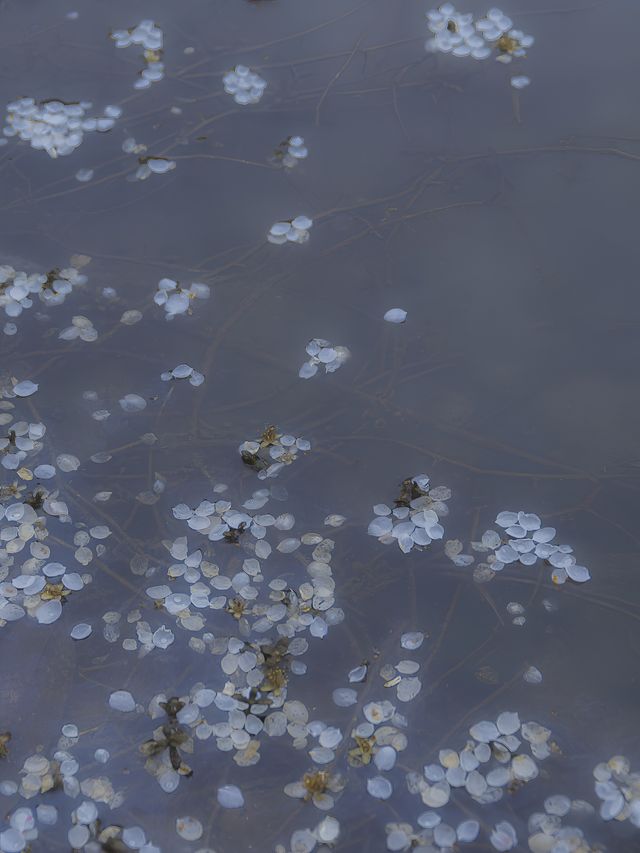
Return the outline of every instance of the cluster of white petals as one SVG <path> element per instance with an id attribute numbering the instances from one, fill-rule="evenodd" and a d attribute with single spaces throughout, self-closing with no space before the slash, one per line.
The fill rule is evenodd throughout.
<path id="1" fill-rule="evenodd" d="M 540 773 L 538 763 L 551 756 L 553 745 L 549 729 L 533 721 L 522 723 L 517 712 L 506 711 L 499 714 L 495 721 L 485 720 L 472 725 L 468 732 L 470 736 L 462 750 L 444 748 L 439 751 L 437 763 L 426 764 L 422 775 L 411 771 L 407 776 L 407 784 L 410 792 L 419 795 L 423 803 L 430 809 L 435 810 L 446 806 L 455 795 L 456 790 L 463 791 L 479 804 L 495 804 L 514 786 L 533 781 Z M 421 826 L 432 827 L 439 823 L 439 815 L 427 811 L 418 820 Z"/>
<path id="2" fill-rule="evenodd" d="M 543 527 L 540 517 L 536 513 L 504 511 L 497 514 L 496 523 L 504 532 L 487 529 L 479 541 L 470 542 L 471 550 L 481 555 L 484 561 L 474 568 L 474 579 L 481 583 L 489 581 L 506 567 L 518 565 L 534 566 L 540 559 L 552 567 L 551 580 L 559 586 L 570 580 L 579 584 L 590 580 L 591 575 L 586 567 L 578 564 L 570 544 L 555 544 L 556 532 L 555 527 Z M 475 563 L 475 556 L 463 553 L 464 545 L 460 540 L 448 540 L 445 545 L 445 554 L 457 567 L 466 567 Z M 511 615 L 517 615 L 514 624 L 524 624 L 523 608 L 513 601 L 507 608 Z"/>
<path id="3" fill-rule="evenodd" d="M 161 60 L 163 43 L 163 32 L 152 20 L 146 19 L 133 28 L 125 30 L 116 30 L 111 33 L 111 37 L 114 41 L 117 48 L 125 48 L 136 45 L 144 48 L 145 67 L 140 73 L 133 87 L 138 90 L 149 88 L 152 83 L 160 81 L 164 76 L 164 65 Z"/>
<path id="4" fill-rule="evenodd" d="M 275 849 L 275 853 L 311 853 L 311 851 L 318 851 L 318 853 L 327 853 L 332 850 L 339 837 L 341 831 L 340 822 L 334 817 L 328 814 L 313 828 L 296 829 L 291 835 L 288 847 L 278 844 Z"/>
<path id="5" fill-rule="evenodd" d="M 14 318 L 19 316 L 23 310 L 32 306 L 33 302 L 31 295 L 36 294 L 41 294 L 43 285 L 47 282 L 47 276 L 42 274 L 30 274 L 20 271 L 16 271 L 12 266 L 4 265 L 0 267 L 0 305 L 4 310 L 7 316 Z"/>
<path id="6" fill-rule="evenodd" d="M 225 92 L 233 96 L 235 102 L 240 105 L 257 104 L 263 96 L 267 84 L 265 80 L 246 66 L 242 65 L 238 65 L 223 76 L 223 83 Z"/>
<path id="7" fill-rule="evenodd" d="M 291 835 L 288 849 L 280 844 L 276 846 L 275 853 L 309 853 L 314 850 L 322 853 L 332 850 L 340 834 L 341 829 L 339 821 L 334 816 L 327 816 L 312 829 L 308 828 L 295 830 Z"/>
<path id="8" fill-rule="evenodd" d="M 544 812 L 535 812 L 529 817 L 528 824 L 529 837 L 528 846 L 531 853 L 564 853 L 568 851 L 575 853 L 598 853 L 602 848 L 598 845 L 593 845 L 586 839 L 583 829 L 573 826 L 563 825 L 563 817 L 568 816 L 580 818 L 590 817 L 595 811 L 594 807 L 584 800 L 574 799 L 562 794 L 556 794 L 547 797 L 544 802 Z"/>
<path id="9" fill-rule="evenodd" d="M 111 37 L 115 42 L 117 48 L 124 48 L 134 45 L 142 46 L 146 50 L 160 50 L 163 46 L 163 34 L 161 29 L 157 27 L 152 20 L 146 19 L 134 27 L 126 30 L 116 30 L 111 32 Z"/>
<path id="10" fill-rule="evenodd" d="M 590 573 L 586 567 L 578 565 L 571 546 L 565 544 L 555 545 L 556 529 L 552 527 L 543 527 L 540 517 L 534 513 L 503 511 L 496 518 L 496 524 L 505 530 L 506 538 L 491 530 L 485 531 L 480 546 L 493 551 L 493 557 L 488 561 L 493 571 L 501 571 L 505 566 L 516 563 L 528 566 L 534 566 L 540 558 L 553 567 L 552 579 L 555 584 L 564 584 L 568 579 L 581 584 L 591 579 Z"/>
<path id="11" fill-rule="evenodd" d="M 6 470 L 16 470 L 26 458 L 28 453 L 35 453 L 42 449 L 41 439 L 45 436 L 45 424 L 22 421 L 12 423 L 7 435 L 0 436 L 0 463 Z M 6 414 L 0 414 L 0 423 L 7 423 Z"/>
<path id="12" fill-rule="evenodd" d="M 133 154 L 137 156 L 138 165 L 135 171 L 126 177 L 128 181 L 139 181 L 148 179 L 153 174 L 165 174 L 175 169 L 176 165 L 175 161 L 162 156 L 153 156 L 146 153 L 148 149 L 144 143 L 139 143 L 132 137 L 127 137 L 122 144 L 122 150 L 126 153 Z"/>
<path id="13" fill-rule="evenodd" d="M 289 465 L 297 459 L 299 452 L 308 452 L 311 448 L 311 443 L 306 439 L 288 434 L 278 434 L 274 432 L 274 434 L 260 437 L 256 439 L 244 441 L 238 448 L 239 452 L 246 463 L 257 469 L 259 479 L 265 479 L 278 476 L 285 466 Z"/>
<path id="14" fill-rule="evenodd" d="M 33 298 L 37 294 L 39 299 L 45 306 L 50 307 L 61 305 L 76 286 L 85 284 L 88 280 L 87 276 L 81 273 L 73 266 L 60 270 L 54 270 L 48 274 L 28 274 L 23 271 L 17 271 L 11 266 L 3 264 L 0 268 L 0 306 L 9 318 L 16 318 L 33 305 Z M 5 332 L 12 333 L 5 328 Z"/>
<path id="15" fill-rule="evenodd" d="M 474 19 L 473 13 L 460 13 L 451 2 L 446 2 L 438 8 L 427 12 L 428 26 L 432 34 L 425 46 L 428 51 L 450 54 L 457 57 L 470 57 L 480 61 L 494 56 L 497 61 L 508 65 L 514 58 L 526 57 L 526 50 L 534 44 L 534 37 L 514 28 L 512 20 L 499 8 L 491 8 L 484 17 Z M 530 83 L 529 78 L 521 75 L 511 78 L 511 85 L 517 89 L 522 89 Z"/>
<path id="16" fill-rule="evenodd" d="M 65 524 L 71 521 L 67 504 L 60 498 L 57 490 L 50 491 L 40 485 L 29 495 L 23 493 L 26 486 L 5 490 L 0 501 L 0 626 L 15 622 L 28 615 L 44 626 L 60 619 L 65 601 L 91 582 L 91 576 L 71 569 L 55 558 L 47 539 L 51 519 Z M 46 481 L 56 476 L 57 471 L 68 472 L 76 470 L 81 462 L 72 454 L 59 454 L 54 464 L 42 463 L 29 469 L 30 457 L 42 452 L 45 426 L 38 423 L 12 422 L 9 411 L 0 413 L 0 419 L 4 425 L 11 424 L 7 437 L 0 437 L 0 456 L 2 468 L 16 470 L 23 481 Z M 88 530 L 78 530 L 73 541 L 79 546 L 74 557 L 84 567 L 94 556 L 87 544 L 92 539 L 102 540 L 111 535 L 108 526 L 99 525 Z M 104 553 L 104 545 L 98 544 L 97 553 Z"/>
<path id="17" fill-rule="evenodd" d="M 154 302 L 165 309 L 167 321 L 178 315 L 188 313 L 193 299 L 207 299 L 211 293 L 208 285 L 201 283 L 193 283 L 188 287 L 183 287 L 179 282 L 163 277 L 158 284 L 158 289 L 154 297 Z"/>
<path id="18" fill-rule="evenodd" d="M 137 143 L 134 137 L 127 137 L 122 144 L 122 150 L 126 153 L 132 153 L 138 155 L 142 154 L 147 151 L 147 146 L 142 143 Z"/>
<path id="19" fill-rule="evenodd" d="M 318 372 L 319 366 L 323 366 L 326 373 L 333 373 L 338 369 L 347 361 L 351 354 L 349 349 L 344 346 L 334 345 L 325 339 L 315 338 L 310 340 L 306 347 L 306 351 L 310 358 L 304 362 L 299 371 L 299 377 L 305 379 L 311 378 Z"/>
<path id="20" fill-rule="evenodd" d="M 28 574 L 17 574 L 0 585 L 0 618 L 6 621 L 15 621 L 27 613 L 41 624 L 49 624 L 59 619 L 62 614 L 63 602 L 72 593 L 82 590 L 85 585 L 85 580 L 81 574 L 68 570 L 62 563 L 48 562 L 39 567 L 39 561 L 33 561 L 34 570 Z M 16 520 L 22 525 L 34 526 L 37 522 L 37 513 L 29 505 L 15 504 L 6 508 L 7 520 L 21 512 L 20 518 Z"/>
<path id="21" fill-rule="evenodd" d="M 155 606 L 145 622 L 139 607 L 127 615 L 127 624 L 135 625 L 136 637 L 123 640 L 122 647 L 142 655 L 164 650 L 189 635 L 189 647 L 200 652 L 209 651 L 218 660 L 218 687 L 196 683 L 186 696 L 171 700 L 181 735 L 180 754 L 192 752 L 197 742 L 212 739 L 219 750 L 234 753 L 234 761 L 242 767 L 257 763 L 262 739 L 290 735 L 295 748 L 303 749 L 309 738 L 319 738 L 320 744 L 310 754 L 320 763 L 322 751 L 337 742 L 332 728 L 310 720 L 308 710 L 301 701 L 287 699 L 287 677 L 304 675 L 308 669 L 301 659 L 310 646 L 305 634 L 321 640 L 345 615 L 335 604 L 331 560 L 334 541 L 312 533 L 294 536 L 295 517 L 289 512 L 273 515 L 265 509 L 270 499 L 285 500 L 283 488 L 259 489 L 238 509 L 222 496 L 228 487 L 218 483 L 210 500 L 202 500 L 194 509 L 183 503 L 173 507 L 174 519 L 186 522 L 191 533 L 163 543 L 174 562 L 168 567 L 166 582 L 156 580 L 144 590 Z M 146 768 L 167 794 L 175 790 L 189 768 L 176 768 L 175 753 L 172 760 L 161 725 L 146 744 Z M 140 709 L 130 692 L 120 689 L 109 696 L 111 709 L 127 714 Z M 232 785 L 218 789 L 218 802 L 225 808 L 241 808 L 245 802 L 241 791 Z M 149 703 L 149 715 L 156 720 L 166 713 L 167 696 L 159 693 Z M 217 563 L 210 562 L 202 552 L 212 553 L 212 546 L 194 547 L 188 540 L 195 535 L 204 536 L 214 544 Z M 120 613 L 105 613 L 110 629 L 108 640 L 115 643 L 119 636 Z M 281 563 L 295 553 L 281 577 L 265 569 L 271 554 Z M 294 582 L 293 573 L 303 567 L 303 582 Z M 237 544 L 248 555 L 237 563 Z M 213 619 L 219 619 L 222 630 L 213 632 Z M 150 624 L 158 611 L 158 626 Z M 168 618 L 175 620 L 175 627 L 168 627 Z M 278 665 L 274 671 L 273 655 L 277 655 Z"/>
<path id="22" fill-rule="evenodd" d="M 78 743 L 80 733 L 77 724 L 62 725 L 62 734 L 50 758 L 40 751 L 26 757 L 20 769 L 20 785 L 7 780 L 0 783 L 4 795 L 21 797 L 25 800 L 36 800 L 35 806 L 18 806 L 5 816 L 0 827 L 0 852 L 15 853 L 49 847 L 46 833 L 40 840 L 40 832 L 58 826 L 67 818 L 69 822 L 66 837 L 69 847 L 74 850 L 96 851 L 108 844 L 145 853 L 161 853 L 161 848 L 149 841 L 144 830 L 138 826 L 107 825 L 99 805 L 104 803 L 110 810 L 122 806 L 124 794 L 115 790 L 110 780 L 105 776 L 90 777 L 85 774 L 91 765 L 83 767 L 71 751 Z M 108 750 L 97 749 L 94 760 L 103 763 L 109 760 Z M 67 810 L 60 797 L 68 798 L 75 806 Z M 57 793 L 56 805 L 48 801 L 54 788 Z"/>
<path id="23" fill-rule="evenodd" d="M 614 819 L 620 821 L 627 820 L 636 827 L 640 828 L 640 771 L 632 772 L 629 759 L 624 756 L 614 756 L 608 762 L 599 764 L 594 768 L 595 788 L 595 793 L 601 801 L 600 816 L 606 821 Z"/>
<path id="24" fill-rule="evenodd" d="M 427 12 L 428 26 L 433 35 L 426 43 L 426 48 L 431 51 L 446 53 L 450 53 L 455 56 L 470 56 L 479 60 L 488 58 L 491 54 L 491 50 L 486 41 L 474 25 L 472 13 L 463 14 L 457 11 L 452 3 L 445 3 L 439 8 Z"/>
<path id="25" fill-rule="evenodd" d="M 69 341 L 77 339 L 87 342 L 97 341 L 98 333 L 90 319 L 82 315 L 77 315 L 72 318 L 72 324 L 64 329 L 59 333 L 58 338 L 62 340 Z"/>
<path id="26" fill-rule="evenodd" d="M 296 166 L 299 161 L 308 157 L 308 150 L 305 144 L 303 136 L 290 136 L 283 144 L 279 152 L 282 164 L 288 168 L 292 168 Z"/>
<path id="27" fill-rule="evenodd" d="M 37 102 L 34 98 L 25 97 L 8 104 L 3 134 L 7 137 L 16 137 L 29 142 L 32 148 L 45 151 L 53 158 L 70 154 L 81 145 L 85 132 L 95 131 L 104 132 L 111 130 L 123 111 L 117 106 L 107 106 L 102 116 L 89 118 L 86 113 L 92 106 L 90 102 L 67 103 L 56 100 Z"/>
<path id="28" fill-rule="evenodd" d="M 280 245 L 290 242 L 301 244 L 306 242 L 309 238 L 309 230 L 314 222 L 308 216 L 301 215 L 291 220 L 283 221 L 278 221 L 271 227 L 267 237 L 268 241 L 273 244 Z"/>
<path id="29" fill-rule="evenodd" d="M 451 498 L 451 490 L 446 486 L 431 487 L 429 476 L 421 474 L 411 478 L 404 501 L 397 501 L 393 509 L 386 504 L 376 504 L 373 508 L 375 517 L 368 526 L 369 535 L 376 536 L 382 544 L 396 543 L 405 554 L 411 551 L 414 546 L 423 547 L 430 545 L 433 540 L 442 539 L 445 530 L 439 520 L 448 514 L 447 500 Z"/>
<path id="30" fill-rule="evenodd" d="M 455 827 L 441 820 L 440 816 L 434 812 L 430 812 L 428 821 L 429 825 L 417 830 L 407 823 L 388 823 L 385 828 L 387 833 L 386 846 L 387 851 L 409 851 L 415 848 L 424 848 L 441 851 L 456 849 L 459 843 L 476 841 L 480 830 L 480 826 L 477 820 L 466 820 L 461 822 Z"/>
<path id="31" fill-rule="evenodd" d="M 153 174 L 164 174 L 175 169 L 176 165 L 175 161 L 161 157 L 148 157 L 143 159 L 134 174 L 135 180 L 145 180 Z"/>
<path id="32" fill-rule="evenodd" d="M 166 381 L 187 379 L 192 386 L 197 387 L 203 383 L 205 379 L 204 375 L 197 371 L 187 364 L 183 363 L 178 365 L 170 371 L 166 371 L 161 374 L 161 380 Z"/>
<path id="33" fill-rule="evenodd" d="M 480 20 L 476 23 L 476 28 L 488 42 L 492 43 L 497 51 L 496 60 L 504 64 L 508 64 L 515 58 L 521 58 L 526 56 L 526 49 L 534 45 L 534 37 L 514 28 L 511 19 L 498 9 L 490 9 L 485 18 Z"/>

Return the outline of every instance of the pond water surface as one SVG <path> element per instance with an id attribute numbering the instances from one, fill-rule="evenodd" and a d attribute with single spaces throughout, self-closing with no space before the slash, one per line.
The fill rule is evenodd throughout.
<path id="1" fill-rule="evenodd" d="M 0 728 L 8 733 L 0 763 L 0 851 L 329 851 L 439 850 L 640 851 L 639 656 L 640 432 L 637 216 L 640 121 L 635 92 L 640 9 L 629 1 L 511 0 L 500 12 L 478 2 L 432 14 L 423 0 L 82 1 L 1 2 L 5 145 L 0 148 L 1 343 Z M 247 67 L 258 76 L 252 89 L 237 89 Z"/>

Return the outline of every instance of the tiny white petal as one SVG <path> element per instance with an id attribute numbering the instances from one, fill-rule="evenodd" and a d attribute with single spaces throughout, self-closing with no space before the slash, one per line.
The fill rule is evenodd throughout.
<path id="1" fill-rule="evenodd" d="M 404 309 L 398 308 L 392 308 L 387 311 L 384 315 L 384 320 L 391 323 L 397 324 L 401 324 L 405 322 L 407 317 L 407 313 Z"/>

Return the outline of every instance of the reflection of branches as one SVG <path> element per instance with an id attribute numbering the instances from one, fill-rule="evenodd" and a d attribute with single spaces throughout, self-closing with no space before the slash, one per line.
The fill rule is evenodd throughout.
<path id="1" fill-rule="evenodd" d="M 370 0 L 366 0 L 353 8 L 335 17 L 303 30 L 275 39 L 260 43 L 245 46 L 241 48 L 245 53 L 250 51 L 259 50 L 292 40 L 296 40 L 310 34 L 314 33 L 331 26 L 344 20 L 370 4 Z M 183 69 L 175 76 L 183 77 L 186 73 L 204 65 L 211 60 L 209 57 L 191 64 Z M 237 53 L 239 46 L 234 46 L 234 52 Z"/>
<path id="2" fill-rule="evenodd" d="M 580 154 L 592 154 L 615 157 L 635 161 L 640 161 L 640 155 L 617 148 L 608 146 L 594 147 L 564 144 L 533 147 L 526 147 L 511 149 L 493 150 L 489 152 L 483 152 L 461 155 L 440 157 L 443 163 L 465 163 L 503 157 L 511 157 L 528 156 L 534 154 L 555 154 L 559 153 Z"/>
<path id="3" fill-rule="evenodd" d="M 436 688 L 448 679 L 458 670 L 465 666 L 471 660 L 476 657 L 494 640 L 497 633 L 502 627 L 500 623 L 496 623 L 491 632 L 482 643 L 476 646 L 466 655 L 459 660 L 440 675 L 430 680 L 426 694 L 428 696 L 435 692 Z"/>
<path id="4" fill-rule="evenodd" d="M 265 163 L 220 155 L 202 153 L 198 154 L 174 155 L 173 159 L 177 161 L 182 160 L 206 160 L 223 161 L 248 165 L 273 171 L 279 171 L 277 167 Z"/>
<path id="5" fill-rule="evenodd" d="M 299 66 L 328 61 L 336 59 L 342 59 L 350 55 L 350 49 L 313 56 L 305 56 L 297 59 L 293 59 L 280 62 L 252 63 L 252 68 L 257 71 L 267 71 L 277 69 L 295 69 Z M 362 53 L 366 56 L 397 46 L 405 46 L 409 44 L 418 44 L 423 41 L 418 37 L 411 37 L 374 45 L 366 45 L 361 48 Z M 189 74 L 181 75 L 181 79 L 193 79 L 217 77 L 225 73 L 227 66 L 221 68 L 197 74 Z"/>
<path id="6" fill-rule="evenodd" d="M 604 594 L 589 593 L 579 589 L 568 588 L 566 584 L 562 589 L 562 595 L 581 600 L 598 607 L 622 614 L 636 621 L 640 621 L 640 605 L 636 611 L 629 609 L 635 606 L 627 600 Z M 535 578 L 500 573 L 496 575 L 490 582 L 495 585 L 510 584 L 522 584 L 549 591 L 558 592 L 558 587 L 548 582 L 540 582 Z M 460 578 L 460 572 L 452 573 L 446 572 L 447 576 Z M 472 578 L 468 575 L 468 583 L 475 583 Z M 622 607 L 614 602 L 619 602 Z"/>
<path id="7" fill-rule="evenodd" d="M 480 206 L 486 203 L 480 200 L 470 200 L 472 201 L 457 202 L 446 205 L 406 214 L 396 217 L 390 217 L 379 222 L 376 226 L 368 225 L 365 229 L 350 237 L 330 247 L 324 254 L 328 254 L 353 243 L 373 232 L 376 228 L 381 229 L 384 227 L 391 226 L 417 218 L 444 212 L 455 209 L 462 208 Z"/>
<path id="8" fill-rule="evenodd" d="M 424 663 L 424 671 L 426 672 L 431 662 L 437 655 L 443 640 L 451 623 L 457 607 L 462 589 L 462 585 L 458 583 L 446 614 L 440 631 L 435 641 L 427 658 Z"/>
<path id="9" fill-rule="evenodd" d="M 177 402 L 178 393 L 145 415 L 159 439 L 153 449 L 132 438 L 133 423 L 112 421 L 103 441 L 118 463 L 113 474 L 94 469 L 80 473 L 84 487 L 69 488 L 70 503 L 109 523 L 116 552 L 154 552 L 154 534 L 140 540 L 146 525 L 160 539 L 171 534 L 171 513 L 147 511 L 134 498 L 140 481 L 160 470 L 187 499 L 213 473 L 230 470 L 235 485 L 259 488 L 255 480 L 241 471 L 235 448 L 248 420 L 275 417 L 280 424 L 288 408 L 293 430 L 305 425 L 318 447 L 283 483 L 297 496 L 310 494 L 316 472 L 333 467 L 341 484 L 357 481 L 358 467 L 399 455 L 452 467 L 455 475 L 482 489 L 548 484 L 561 507 L 545 517 L 582 513 L 605 524 L 616 542 L 623 534 L 640 545 L 632 528 L 595 506 L 595 498 L 609 486 L 635 488 L 608 471 L 595 475 L 563 460 L 497 439 L 493 423 L 484 432 L 450 424 L 425 402 L 426 394 L 449 375 L 437 374 L 461 363 L 464 351 L 459 339 L 430 342 L 375 329 L 351 367 L 312 391 L 301 385 L 277 338 L 256 334 L 285 308 L 275 335 L 288 334 L 314 303 L 305 300 L 310 264 L 326 265 L 319 274 L 329 280 L 339 265 L 326 259 L 381 266 L 368 285 L 369 304 L 355 296 L 347 310 L 338 285 L 322 297 L 335 300 L 335 315 L 351 313 L 343 325 L 355 335 L 372 324 L 377 297 L 387 298 L 401 258 L 397 243 L 412 223 L 440 221 L 451 230 L 457 213 L 475 223 L 496 200 L 477 188 L 458 193 L 454 182 L 494 161 L 526 163 L 539 156 L 604 157 L 636 162 L 640 155 L 624 149 L 627 140 L 553 141 L 551 145 L 500 148 L 457 155 L 432 145 L 402 155 L 402 168 L 390 173 L 391 184 L 371 179 L 361 195 L 340 183 L 344 174 L 322 187 L 327 198 L 312 209 L 315 191 L 261 159 L 264 140 L 246 154 L 213 134 L 247 118 L 241 108 L 228 106 L 218 80 L 229 46 L 167 73 L 171 101 L 185 109 L 183 117 L 167 125 L 167 104 L 136 94 L 127 98 L 127 128 L 161 129 L 150 150 L 183 162 L 171 185 L 164 180 L 117 194 L 113 206 L 90 209 L 108 222 L 111 211 L 133 208 L 132 248 L 105 253 L 104 229 L 82 230 L 76 239 L 96 244 L 107 275 L 120 279 L 121 265 L 131 264 L 136 276 L 164 268 L 176 276 L 192 271 L 225 291 L 222 310 L 191 318 L 188 326 L 152 324 L 151 294 L 143 286 L 127 288 L 127 308 L 137 299 L 148 323 L 136 330 L 115 322 L 88 352 L 60 343 L 60 348 L 19 338 L 6 343 L 31 368 L 29 377 L 70 375 L 83 358 L 100 367 L 102 381 L 122 363 L 143 362 L 139 367 L 153 376 L 169 351 L 195 352 L 208 383 L 198 394 Z M 361 660 L 379 640 L 377 610 L 388 607 L 394 630 L 386 649 L 397 648 L 400 620 L 414 630 L 433 601 L 433 641 L 424 648 L 429 677 L 422 696 L 440 705 L 439 687 L 469 677 L 469 663 L 505 647 L 507 627 L 496 603 L 504 591 L 522 589 L 528 606 L 555 587 L 546 580 L 546 566 L 529 575 L 497 574 L 490 587 L 476 585 L 472 576 L 435 559 L 423 575 L 416 560 L 400 567 L 383 552 L 362 564 L 362 491 L 340 535 L 347 531 L 335 596 L 349 617 L 337 630 L 345 652 Z M 245 46 L 243 53 L 255 52 L 255 69 L 290 70 L 293 83 L 250 113 L 259 123 L 264 117 L 318 124 L 330 105 L 381 105 L 408 139 L 412 112 L 399 114 L 405 97 L 443 92 L 468 78 L 443 79 L 414 37 L 368 46 L 363 35 L 351 46 L 287 61 L 260 51 L 336 26 L 372 4 L 363 3 L 300 32 Z M 176 193 L 181 173 L 203 181 L 171 207 L 171 216 L 182 217 L 184 202 L 194 214 L 202 202 L 211 211 L 211 232 L 217 229 L 216 214 L 229 200 L 221 197 L 212 207 L 209 194 L 219 175 L 259 179 L 258 192 L 303 205 L 314 220 L 321 245 L 286 255 L 238 227 L 218 237 L 188 243 L 190 221 L 176 221 L 175 250 L 138 240 L 159 193 Z M 73 202 L 109 203 L 109 190 L 130 171 L 131 158 L 121 154 L 96 164 L 98 178 L 80 186 L 71 175 L 51 182 L 35 181 L 25 147 L 11 147 L 0 166 L 15 185 L 2 210 L 10 216 L 37 211 L 50 218 Z M 151 578 L 132 576 L 95 557 L 93 565 L 112 580 L 93 584 L 95 606 L 121 596 L 140 607 Z M 566 586 L 558 593 L 584 610 L 602 608 L 629 626 L 640 619 L 640 607 L 607 593 Z M 174 749 L 173 766 L 179 770 L 180 733 L 169 727 L 146 747 L 152 752 Z M 462 716 L 442 739 L 444 743 L 471 717 L 514 685 L 522 670 Z M 157 661 L 131 656 L 121 666 L 127 683 L 136 683 Z M 97 481 L 115 490 L 109 513 L 86 498 Z M 342 756 L 364 701 L 380 683 L 371 672 L 337 756 Z M 350 824 L 350 849 L 361 849 L 369 818 Z M 421 51 L 416 63 L 396 67 L 406 56 L 389 52 L 408 45 Z M 202 674 L 201 659 L 192 654 L 189 667 L 171 667 L 178 683 L 191 668 Z M 82 684 L 107 665 L 97 661 L 77 672 Z M 274 828 L 279 835 L 301 814 L 295 810 Z M 285 305 L 290 293 L 304 305 L 299 315 Z M 43 234 L 63 246 L 56 223 Z M 65 227 L 75 241 L 75 223 L 66 212 Z M 249 200 L 256 187 L 241 186 L 241 199 Z M 65 413 L 66 425 L 77 433 L 78 421 Z M 533 10 L 527 14 L 561 14 L 570 10 Z M 408 395 L 410 382 L 419 385 L 420 398 Z M 210 809 L 210 831 L 221 807 Z M 171 344 L 150 347 L 157 335 Z M 362 27 L 355 19 L 349 45 Z M 264 781 L 247 787 L 263 794 Z M 490 498 L 482 491 L 478 503 L 488 506 Z M 461 647 L 449 667 L 455 640 Z M 312 492 L 313 512 L 322 504 Z M 273 784 L 272 764 L 264 772 Z M 163 563 L 150 557 L 150 569 Z M 72 544 L 50 537 L 72 551 Z M 471 619 L 460 604 L 468 601 Z M 444 333 L 454 322 L 446 317 Z"/>
<path id="10" fill-rule="evenodd" d="M 347 68 L 358 50 L 364 36 L 364 32 L 356 42 L 353 48 L 339 69 L 328 82 L 322 93 L 316 106 L 315 115 L 315 123 L 317 127 L 320 122 L 320 112 L 323 104 L 332 87 Z"/>

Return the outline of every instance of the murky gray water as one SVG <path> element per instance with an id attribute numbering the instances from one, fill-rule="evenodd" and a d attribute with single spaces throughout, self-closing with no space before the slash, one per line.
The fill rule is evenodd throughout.
<path id="1" fill-rule="evenodd" d="M 521 35 L 507 27 L 485 60 L 426 50 L 428 2 L 260 0 L 61 4 L 2 2 L 2 102 L 90 102 L 85 119 L 116 105 L 112 129 L 86 132 L 71 154 L 53 157 L 10 135 L 1 149 L 0 258 L 2 324 L 2 488 L 0 729 L 12 733 L 0 765 L 0 850 L 327 851 L 434 850 L 639 850 L 640 790 L 637 717 L 640 413 L 636 376 L 638 316 L 635 199 L 640 133 L 633 78 L 640 13 L 630 2 L 573 3 L 541 8 L 516 0 L 503 10 L 535 43 L 508 65 L 494 60 L 518 51 Z M 311 442 L 274 477 L 260 479 L 237 450 L 268 428 Z M 208 285 L 210 293 L 173 318 L 154 300 L 160 279 Z M 223 76 L 240 63 L 267 82 L 259 102 L 241 106 L 223 89 Z M 350 358 L 305 380 L 297 375 L 314 337 L 349 349 Z M 132 28 L 151 18 L 163 33 L 162 56 L 139 45 L 117 50 L 109 32 Z M 303 215 L 314 221 L 303 244 L 267 242 L 271 226 Z M 15 317 L 14 271 L 44 275 Z M 290 168 L 273 152 L 292 136 L 302 136 L 309 155 Z M 405 479 L 427 474 L 408 505 L 386 522 Z M 83 277 L 60 304 L 48 303 L 70 265 Z M 160 375 L 185 363 L 205 377 L 199 386 Z M 134 90 L 141 71 L 164 62 L 164 79 Z M 444 8 L 444 39 L 464 33 L 466 23 Z M 167 172 L 134 179 L 149 158 Z M 408 312 L 402 325 L 383 321 L 391 307 Z M 132 393 L 145 408 L 127 412 L 120 401 Z M 77 317 L 88 340 L 66 340 Z M 472 2 L 473 28 L 490 9 Z M 156 703 L 179 696 L 170 718 Z M 75 641 L 69 634 L 86 623 L 91 635 Z M 515 90 L 509 79 L 524 75 L 532 84 Z M 134 711 L 116 710 L 126 690 Z M 334 690 L 355 690 L 349 707 Z"/>

